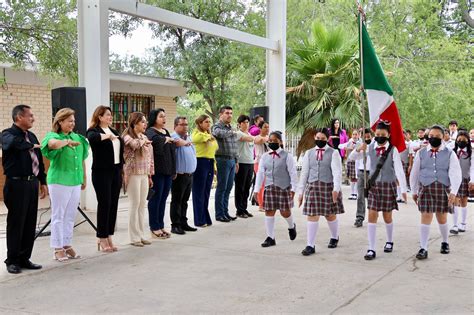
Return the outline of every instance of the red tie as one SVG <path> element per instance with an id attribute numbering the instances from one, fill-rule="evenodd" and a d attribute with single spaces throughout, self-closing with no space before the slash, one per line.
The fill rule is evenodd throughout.
<path id="1" fill-rule="evenodd" d="M 376 152 L 378 157 L 382 155 L 382 153 L 383 155 L 386 149 L 383 145 L 382 147 L 378 147 L 376 148 Z"/>
<path id="2" fill-rule="evenodd" d="M 38 158 L 33 148 L 29 150 L 32 162 L 32 170 L 34 175 L 37 176 L 39 173 L 39 163 Z M 31 143 L 28 136 L 28 133 L 25 133 L 25 138 L 27 142 Z"/>
<path id="3" fill-rule="evenodd" d="M 316 149 L 317 151 L 316 159 L 319 161 L 321 161 L 323 158 L 323 156 L 325 149 Z"/>
<path id="4" fill-rule="evenodd" d="M 435 156 L 434 157 L 436 158 L 437 157 L 438 149 L 431 149 L 431 157 Z"/>
<path id="5" fill-rule="evenodd" d="M 466 156 L 468 155 L 466 151 L 462 149 L 460 149 L 457 154 L 459 159 L 460 159 L 462 155 L 466 155 Z"/>
<path id="6" fill-rule="evenodd" d="M 271 153 L 270 151 L 270 155 L 272 155 L 273 159 L 274 159 L 276 155 L 279 159 L 280 157 L 280 156 L 276 151 L 272 151 Z"/>

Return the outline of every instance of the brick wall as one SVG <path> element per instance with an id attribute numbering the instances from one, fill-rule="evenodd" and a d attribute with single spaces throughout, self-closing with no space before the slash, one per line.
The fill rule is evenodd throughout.
<path id="1" fill-rule="evenodd" d="M 173 128 L 173 122 L 175 118 L 177 115 L 177 107 L 176 102 L 175 102 L 173 97 L 155 96 L 155 108 L 162 108 L 165 110 L 167 119 L 166 128 L 171 131 Z"/>

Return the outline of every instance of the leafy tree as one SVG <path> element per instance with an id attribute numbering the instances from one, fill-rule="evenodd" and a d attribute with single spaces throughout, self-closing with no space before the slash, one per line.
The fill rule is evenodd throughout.
<path id="1" fill-rule="evenodd" d="M 74 14 L 76 7 L 76 0 L 13 1 L 9 0 L 0 2 L 0 60 L 4 62 L 11 62 L 17 67 L 22 67 L 27 63 L 34 64 L 38 63 L 41 71 L 55 77 L 67 77 L 72 84 L 77 84 L 77 47 L 76 20 Z"/>

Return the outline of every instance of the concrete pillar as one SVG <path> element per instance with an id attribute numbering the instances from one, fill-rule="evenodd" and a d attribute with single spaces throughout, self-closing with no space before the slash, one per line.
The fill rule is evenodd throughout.
<path id="1" fill-rule="evenodd" d="M 267 38 L 278 41 L 280 50 L 276 51 L 266 50 L 266 104 L 269 108 L 269 121 L 271 130 L 281 130 L 285 135 L 286 121 L 286 33 L 286 8 L 287 4 L 286 0 L 267 0 L 267 17 L 266 28 Z"/>
<path id="2" fill-rule="evenodd" d="M 78 56 L 79 78 L 79 86 L 86 88 L 87 116 L 87 122 L 88 124 L 95 109 L 98 105 L 109 105 L 110 82 L 109 77 L 109 48 L 108 7 L 107 2 L 96 0 L 78 0 L 78 16 L 77 20 L 78 32 Z M 81 202 L 81 207 L 88 209 L 96 209 L 96 198 L 94 190 L 92 186 L 90 170 L 92 158 L 90 157 L 86 162 L 87 177 L 88 179 L 87 187 L 82 195 Z"/>

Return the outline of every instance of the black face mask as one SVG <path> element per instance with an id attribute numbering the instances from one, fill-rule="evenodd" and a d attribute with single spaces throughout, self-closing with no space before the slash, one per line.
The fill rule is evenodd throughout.
<path id="1" fill-rule="evenodd" d="M 376 142 L 380 145 L 384 144 L 388 139 L 388 137 L 376 137 L 374 138 Z"/>
<path id="2" fill-rule="evenodd" d="M 367 145 L 370 145 L 372 141 L 371 139 L 366 139 L 365 142 Z"/>
<path id="3" fill-rule="evenodd" d="M 281 146 L 277 143 L 269 143 L 268 146 L 271 150 L 275 151 L 279 149 L 280 147 Z"/>
<path id="4" fill-rule="evenodd" d="M 326 146 L 327 142 L 328 141 L 322 140 L 315 140 L 316 145 L 320 148 L 322 148 Z"/>
<path id="5" fill-rule="evenodd" d="M 434 148 L 436 148 L 440 146 L 442 142 L 442 140 L 440 138 L 432 137 L 428 139 L 430 145 Z"/>
<path id="6" fill-rule="evenodd" d="M 463 149 L 467 147 L 468 146 L 468 142 L 466 141 L 458 141 L 457 144 L 459 148 Z"/>

